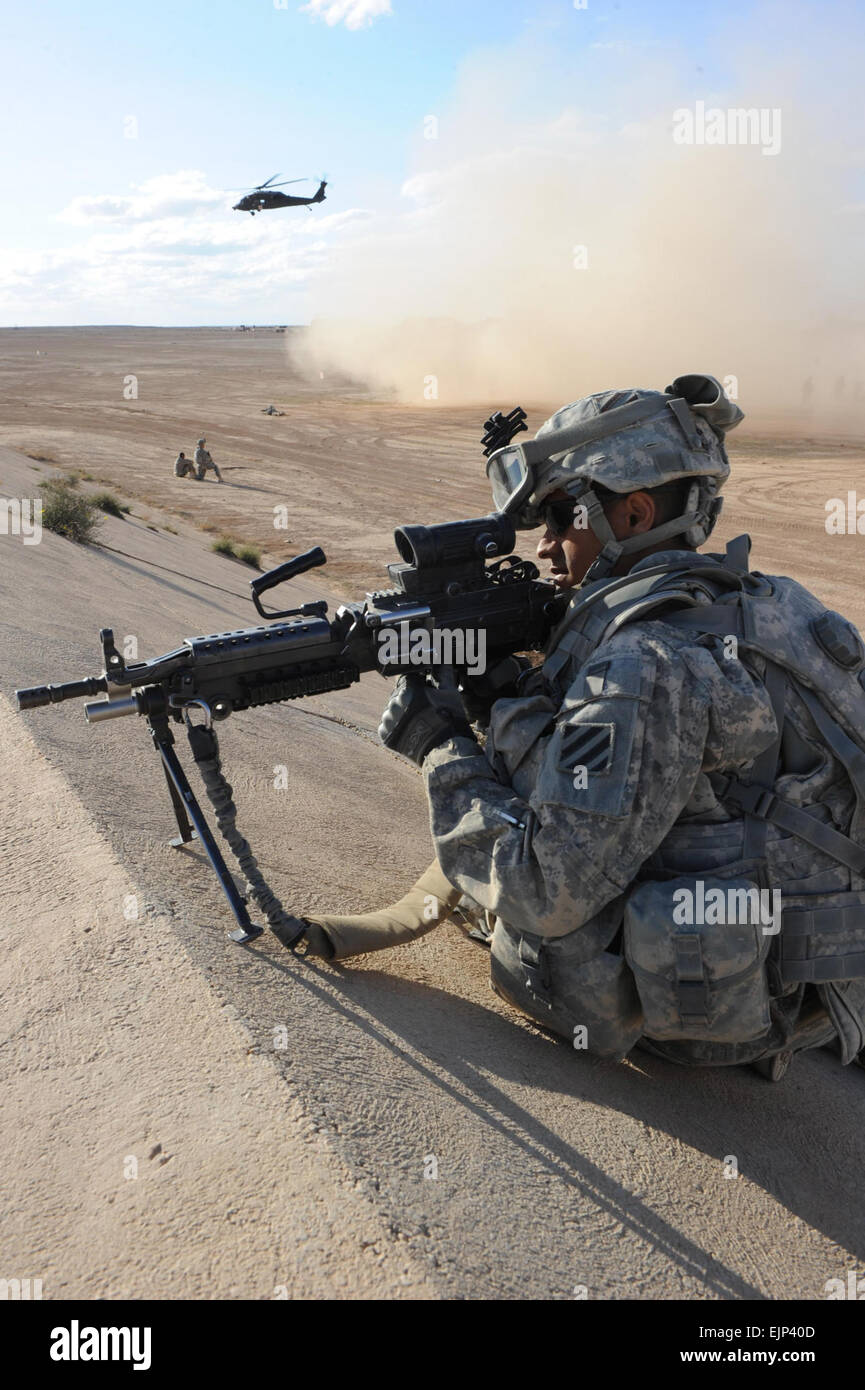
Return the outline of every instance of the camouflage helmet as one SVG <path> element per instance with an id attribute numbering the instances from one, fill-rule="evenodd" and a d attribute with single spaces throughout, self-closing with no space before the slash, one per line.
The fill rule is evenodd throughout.
<path id="1" fill-rule="evenodd" d="M 206 443 L 206 441 L 205 437 L 202 437 L 197 440 L 197 444 L 200 446 Z"/>
<path id="2" fill-rule="evenodd" d="M 602 551 L 592 568 L 593 579 L 609 573 L 620 556 L 682 534 L 690 546 L 701 546 L 710 535 L 721 509 L 720 487 L 731 472 L 724 445 L 725 432 L 741 422 L 744 413 L 726 397 L 719 382 L 709 375 L 696 374 L 676 378 L 664 392 L 641 389 L 608 390 L 590 395 L 559 410 L 539 428 L 534 441 L 501 449 L 490 457 L 487 467 L 497 508 L 510 514 L 519 529 L 540 525 L 539 507 L 546 497 L 560 488 L 581 501 L 590 527 L 602 544 Z M 692 479 L 683 513 L 646 532 L 622 541 L 616 540 L 592 483 L 623 495 L 640 489 L 651 490 L 680 479 Z"/>

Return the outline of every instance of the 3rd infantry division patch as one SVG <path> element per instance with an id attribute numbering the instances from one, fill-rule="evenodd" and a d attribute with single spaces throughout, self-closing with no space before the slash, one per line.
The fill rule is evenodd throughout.
<path id="1" fill-rule="evenodd" d="M 609 771 L 612 764 L 614 740 L 614 725 L 610 723 L 583 723 L 569 727 L 563 735 L 558 768 L 570 774 L 577 767 L 584 767 L 589 774 L 597 775 Z"/>

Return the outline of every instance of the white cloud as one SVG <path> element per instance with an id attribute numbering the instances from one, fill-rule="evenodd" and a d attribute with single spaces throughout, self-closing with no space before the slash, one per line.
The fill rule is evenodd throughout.
<path id="1" fill-rule="evenodd" d="M 207 214 L 217 205 L 230 204 L 227 193 L 207 187 L 204 172 L 196 170 L 185 170 L 156 176 L 139 185 L 131 185 L 134 191 L 129 195 L 78 196 L 58 215 L 62 221 L 78 226 L 109 222 L 144 222 L 163 217 L 181 216 L 186 217 Z"/>
<path id="2" fill-rule="evenodd" d="M 127 195 L 105 194 L 77 198 L 62 211 L 58 220 L 84 230 L 82 240 L 43 251 L 0 249 L 0 319 L 4 322 L 213 322 L 215 317 L 286 321 L 305 316 L 299 293 L 324 273 L 331 253 L 350 227 L 364 222 L 369 214 L 357 208 L 335 212 L 275 211 L 251 218 L 231 210 L 236 196 L 209 187 L 201 171 L 181 171 L 152 178 Z"/>
<path id="3" fill-rule="evenodd" d="M 393 13 L 389 0 L 309 0 L 308 4 L 301 6 L 301 12 L 307 12 L 314 18 L 321 18 L 331 27 L 343 22 L 349 30 L 354 30 L 371 25 L 376 18 Z"/>

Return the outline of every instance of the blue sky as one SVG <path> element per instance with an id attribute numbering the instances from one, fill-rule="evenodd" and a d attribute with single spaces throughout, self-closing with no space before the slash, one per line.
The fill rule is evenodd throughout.
<path id="1" fill-rule="evenodd" d="M 756 6 L 738 0 L 708 10 L 677 0 L 657 4 L 592 0 L 581 10 L 570 0 L 389 0 L 358 0 L 166 0 L 131 6 L 100 0 L 11 8 L 8 2 L 3 24 L 5 131 L 0 147 L 0 320 L 5 323 L 302 321 L 316 310 L 315 282 L 325 272 L 330 248 L 367 219 L 397 206 L 402 185 L 410 175 L 424 116 L 446 112 L 471 65 L 507 55 L 506 76 L 524 119 L 553 119 L 563 99 L 614 121 L 628 120 L 626 84 L 616 74 L 624 50 L 656 60 L 672 54 L 682 101 L 725 83 L 732 37 L 747 34 Z M 310 215 L 301 209 L 248 218 L 229 210 L 235 193 L 277 172 L 290 178 L 329 178 L 328 201 Z M 553 60 L 560 80 L 548 86 L 537 75 Z M 215 268 L 208 283 L 198 267 L 209 259 Z M 523 65 L 525 81 L 514 82 L 514 63 Z M 573 70 L 573 91 L 560 77 Z"/>

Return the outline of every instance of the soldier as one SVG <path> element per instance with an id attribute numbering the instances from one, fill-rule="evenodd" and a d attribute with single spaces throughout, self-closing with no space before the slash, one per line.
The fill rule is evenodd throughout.
<path id="1" fill-rule="evenodd" d="M 195 476 L 195 470 L 192 460 L 187 458 L 182 450 L 178 455 L 174 465 L 174 473 L 176 477 L 182 478 L 188 475 Z"/>
<path id="2" fill-rule="evenodd" d="M 203 480 L 207 471 L 211 469 L 216 473 L 217 481 L 222 482 L 221 475 L 217 466 L 212 459 L 210 452 L 204 446 L 207 440 L 203 437 L 197 441 L 197 446 L 194 455 L 194 460 L 197 470 L 198 480 Z"/>
<path id="3" fill-rule="evenodd" d="M 470 712 L 477 717 L 479 695 L 493 690 L 483 747 L 455 695 L 413 676 L 400 678 L 381 721 L 381 741 L 423 767 L 437 860 L 406 898 L 381 914 L 310 921 L 307 950 L 334 959 L 411 939 L 434 927 L 467 895 L 492 925 L 491 972 L 494 990 L 540 1023 L 594 1055 L 623 1058 L 636 1044 L 686 1065 L 754 1064 L 771 1080 L 782 1076 L 795 1050 L 833 1043 L 845 1064 L 865 1054 L 865 767 L 860 730 L 865 727 L 864 646 L 855 628 L 792 580 L 749 573 L 747 536 L 728 544 L 726 555 L 697 553 L 715 525 L 729 468 L 723 437 L 744 417 L 711 376 L 680 377 L 665 391 L 605 391 L 564 407 L 542 426 L 534 442 L 500 450 L 487 463 L 495 505 L 523 527 L 545 527 L 538 551 L 569 604 L 535 670 L 512 658 L 472 694 Z"/>

